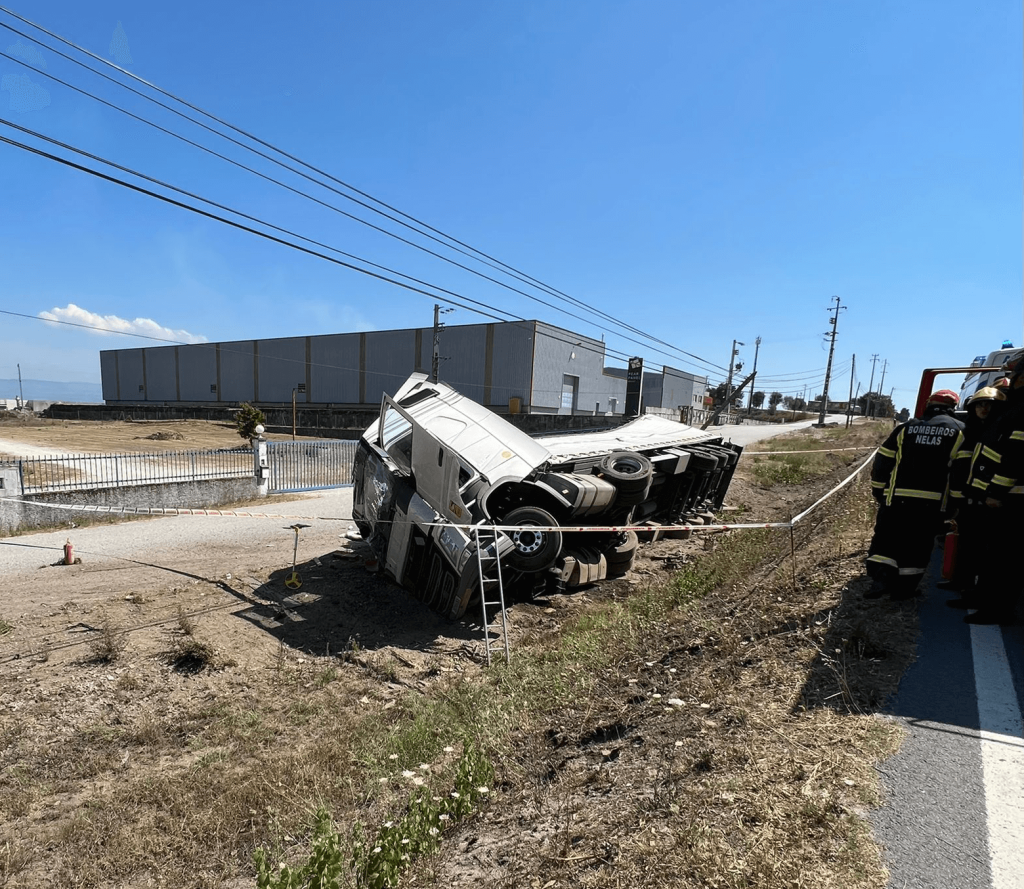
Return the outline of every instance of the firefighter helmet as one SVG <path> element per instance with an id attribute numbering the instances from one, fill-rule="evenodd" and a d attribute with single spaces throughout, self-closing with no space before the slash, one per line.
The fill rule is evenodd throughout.
<path id="1" fill-rule="evenodd" d="M 974 395 L 969 398 L 967 403 L 971 405 L 981 402 L 1006 401 L 1007 397 L 1005 393 L 999 389 L 992 387 L 985 387 L 978 390 Z"/>
<path id="2" fill-rule="evenodd" d="M 997 390 L 1001 390 L 1010 388 L 1011 384 L 1010 378 L 1005 376 L 1001 377 L 993 382 L 992 387 L 996 388 Z"/>
<path id="3" fill-rule="evenodd" d="M 942 389 L 935 392 L 930 395 L 927 400 L 927 405 L 940 405 L 955 408 L 959 403 L 959 396 L 951 390 L 947 389 Z"/>

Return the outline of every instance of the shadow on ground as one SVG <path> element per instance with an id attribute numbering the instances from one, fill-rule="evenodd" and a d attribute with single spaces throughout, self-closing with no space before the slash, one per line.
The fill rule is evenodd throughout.
<path id="1" fill-rule="evenodd" d="M 293 649 L 315 656 L 336 655 L 355 650 L 375 650 L 389 646 L 420 651 L 449 650 L 467 643 L 481 644 L 483 637 L 479 624 L 449 621 L 429 609 L 406 591 L 378 574 L 368 571 L 358 553 L 329 554 L 297 565 L 295 570 L 301 581 L 299 589 L 289 589 L 285 582 L 292 573 L 292 567 L 272 573 L 265 583 L 244 576 L 231 592 L 249 606 L 235 613 Z"/>

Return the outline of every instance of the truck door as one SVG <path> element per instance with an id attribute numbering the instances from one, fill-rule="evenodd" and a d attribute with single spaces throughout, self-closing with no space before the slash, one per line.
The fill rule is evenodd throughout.
<path id="1" fill-rule="evenodd" d="M 454 524 L 470 523 L 469 511 L 459 490 L 460 484 L 466 480 L 468 471 L 454 452 L 425 430 L 405 411 L 390 398 L 385 395 L 379 430 L 380 442 L 402 472 L 412 474 L 417 493 L 439 513 Z"/>

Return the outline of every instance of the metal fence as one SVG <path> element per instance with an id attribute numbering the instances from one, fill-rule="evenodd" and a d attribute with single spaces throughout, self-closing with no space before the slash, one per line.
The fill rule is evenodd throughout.
<path id="1" fill-rule="evenodd" d="M 352 484 L 352 469 L 358 442 L 349 440 L 322 440 L 318 441 L 268 442 L 268 458 L 270 469 L 269 492 L 276 493 L 314 490 Z"/>
<path id="2" fill-rule="evenodd" d="M 28 494 L 217 479 L 250 478 L 253 473 L 253 457 L 251 449 L 243 447 L 239 449 L 118 454 L 87 454 L 32 458 L 19 458 L 10 462 L 18 465 L 23 493 Z"/>

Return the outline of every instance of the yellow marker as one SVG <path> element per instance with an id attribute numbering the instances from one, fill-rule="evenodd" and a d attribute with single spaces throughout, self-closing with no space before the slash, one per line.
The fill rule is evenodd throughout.
<path id="1" fill-rule="evenodd" d="M 292 590 L 296 590 L 300 588 L 302 584 L 301 579 L 296 570 L 297 550 L 299 535 L 299 530 L 303 527 L 308 527 L 308 525 L 297 524 L 290 526 L 294 531 L 295 535 L 293 555 L 293 564 L 291 573 L 285 578 L 285 586 Z"/>

